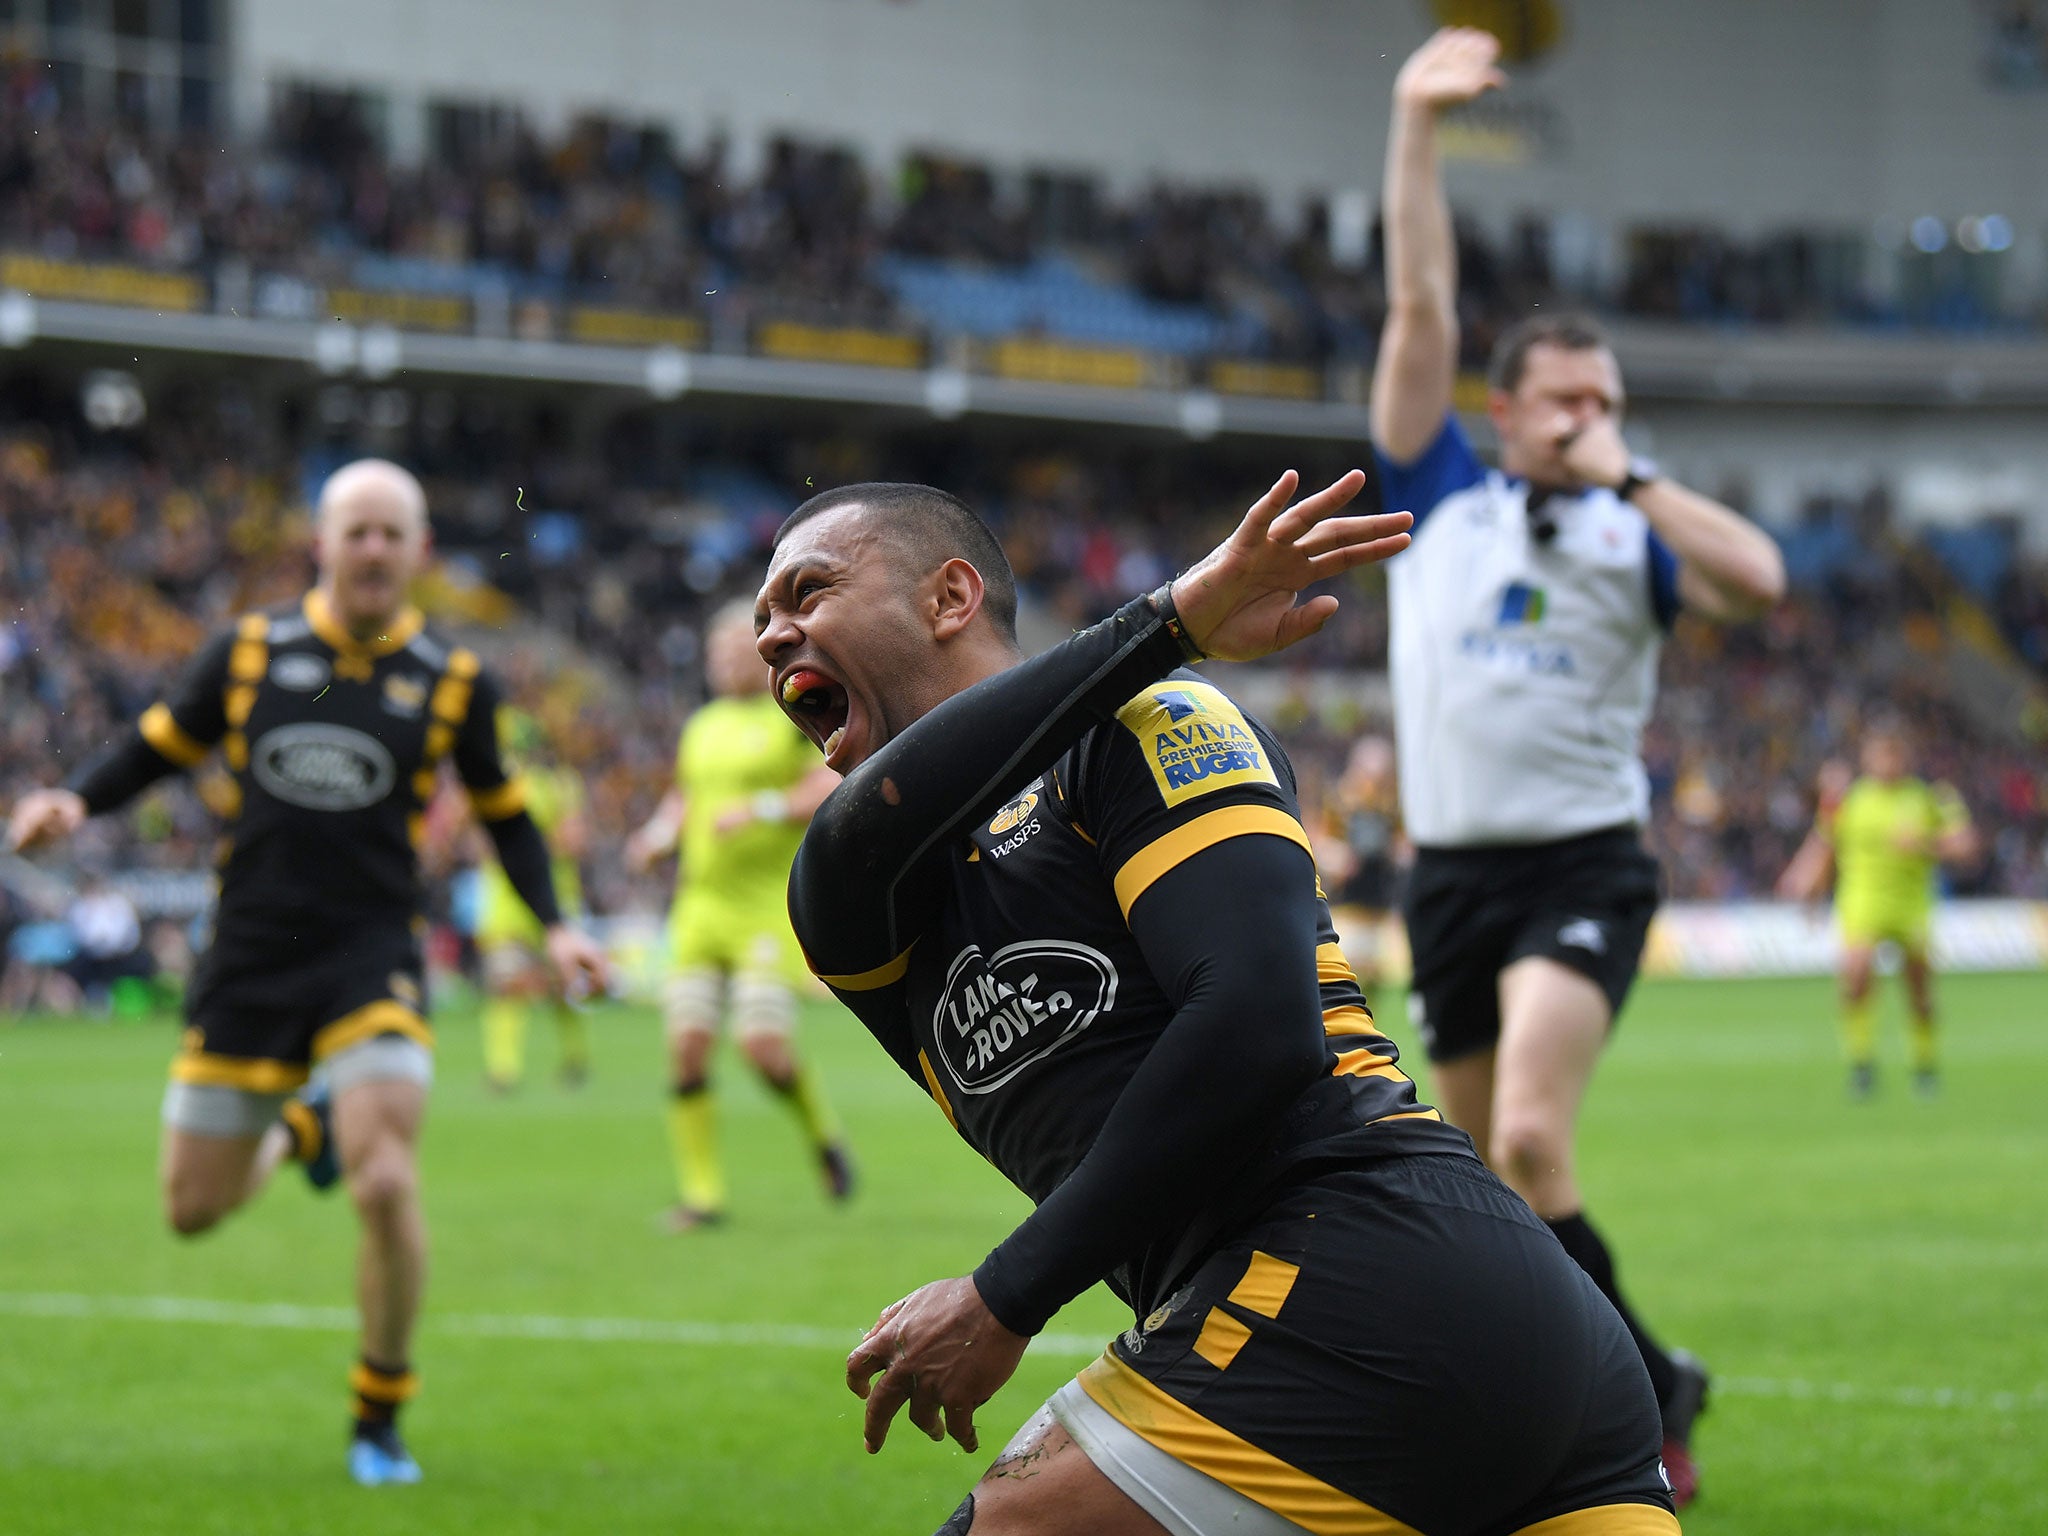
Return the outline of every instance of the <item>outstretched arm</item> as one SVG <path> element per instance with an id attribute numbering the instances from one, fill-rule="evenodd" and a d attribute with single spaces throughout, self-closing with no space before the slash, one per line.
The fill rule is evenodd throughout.
<path id="1" fill-rule="evenodd" d="M 818 810 L 799 853 L 790 886 L 791 916 L 814 966 L 827 977 L 860 975 L 895 962 L 917 935 L 933 883 L 918 878 L 956 835 L 1044 770 L 1091 728 L 1112 716 L 1135 691 L 1197 655 L 1238 661 L 1269 654 L 1313 633 L 1336 611 L 1337 599 L 1324 594 L 1297 604 L 1301 589 L 1361 564 L 1386 558 L 1407 545 L 1408 516 L 1337 517 L 1365 483 L 1357 470 L 1289 510 L 1298 478 L 1290 471 L 1253 507 L 1232 537 L 1170 586 L 1171 601 L 1137 598 L 1108 620 L 943 702 L 853 771 Z"/>
<path id="2" fill-rule="evenodd" d="M 1395 84 L 1382 202 L 1388 311 L 1372 382 L 1370 406 L 1372 436 L 1382 455 L 1399 464 L 1417 459 L 1436 436 L 1451 405 L 1458 344 L 1456 253 L 1451 219 L 1441 181 L 1436 144 L 1436 117 L 1444 107 L 1467 101 L 1506 82 L 1495 64 L 1500 46 L 1491 34 L 1472 28 L 1442 28 L 1405 63 Z"/>
<path id="3" fill-rule="evenodd" d="M 228 730 L 223 704 L 233 632 L 216 637 L 196 655 L 170 698 L 152 705 L 122 736 L 70 777 L 65 787 L 35 790 L 18 801 L 9 819 L 8 842 L 13 849 L 23 850 L 70 835 L 87 818 L 123 806 L 162 777 L 198 766 Z"/>

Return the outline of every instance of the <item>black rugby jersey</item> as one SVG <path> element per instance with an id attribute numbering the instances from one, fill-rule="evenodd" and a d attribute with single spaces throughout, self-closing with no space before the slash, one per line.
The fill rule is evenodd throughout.
<path id="1" fill-rule="evenodd" d="M 202 649 L 169 699 L 152 705 L 136 724 L 140 738 L 167 767 L 196 768 L 217 745 L 229 775 L 215 944 L 311 941 L 370 922 L 410 921 L 423 901 L 416 846 L 442 763 L 451 761 L 484 821 L 498 824 L 521 815 L 525 790 L 501 760 L 495 722 L 496 691 L 474 652 L 427 631 L 417 609 L 407 608 L 373 643 L 358 642 L 331 614 L 317 588 L 296 605 L 251 613 Z M 162 769 L 122 770 L 116 757 L 86 771 L 77 786 L 95 813 L 119 803 Z"/>
<path id="2" fill-rule="evenodd" d="M 1044 1283 L 1062 1261 L 1023 1228 L 975 1276 L 997 1317 L 1021 1333 L 1100 1277 L 1142 1311 L 1155 1304 L 1230 1225 L 1311 1168 L 1382 1153 L 1470 1149 L 1415 1093 L 1344 959 L 1306 849 L 1289 763 L 1275 741 L 1218 689 L 1190 671 L 1174 671 L 1115 703 L 1117 674 L 1160 677 L 1178 654 L 1153 648 L 1149 667 L 1124 659 L 1096 684 L 1095 720 L 1074 711 L 1088 651 L 1107 649 L 1094 630 L 939 707 L 859 769 L 821 813 L 793 875 L 792 910 L 812 965 L 972 1145 L 1035 1202 L 1045 1202 L 1087 1157 L 1126 1090 L 1157 1051 L 1202 978 L 1157 976 L 1133 927 L 1133 912 L 1185 862 L 1227 843 L 1279 865 L 1288 896 L 1271 910 L 1245 910 L 1233 888 L 1174 889 L 1175 911 L 1145 911 L 1153 935 L 1180 923 L 1214 932 L 1219 914 L 1249 942 L 1264 940 L 1258 925 L 1288 921 L 1305 929 L 1291 951 L 1315 978 L 1270 992 L 1320 1007 L 1320 1047 L 1297 1059 L 1273 1123 L 1254 1127 L 1240 1157 L 1210 1172 L 1208 1188 L 1160 1188 L 1161 1227 L 1110 1241 L 1115 1266 Z M 959 757 L 961 802 L 982 790 L 982 804 L 942 829 L 912 865 L 862 857 L 863 827 L 884 836 L 882 818 L 946 820 L 915 786 L 942 777 L 947 756 Z M 1255 1011 L 1230 1022 L 1220 1047 L 1297 1024 Z M 1066 695 L 1066 744 L 1042 701 Z M 1034 734 L 1041 754 L 1065 746 L 1051 763 L 1030 762 Z M 1130 608 L 1099 630 L 1142 623 Z M 891 912 L 886 929 L 874 919 L 877 896 Z M 990 759 L 1016 765 L 990 778 Z M 1197 1070 L 1232 1071 L 1228 1059 Z M 881 805 L 859 802 L 879 786 Z"/>

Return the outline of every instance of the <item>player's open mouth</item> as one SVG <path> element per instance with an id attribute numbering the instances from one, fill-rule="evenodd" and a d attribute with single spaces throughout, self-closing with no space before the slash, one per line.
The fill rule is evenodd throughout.
<path id="1" fill-rule="evenodd" d="M 851 714 L 850 696 L 842 684 L 814 667 L 799 665 L 782 676 L 777 687 L 778 699 L 785 711 L 824 751 L 828 765 L 836 766 L 832 760 L 844 741 Z"/>

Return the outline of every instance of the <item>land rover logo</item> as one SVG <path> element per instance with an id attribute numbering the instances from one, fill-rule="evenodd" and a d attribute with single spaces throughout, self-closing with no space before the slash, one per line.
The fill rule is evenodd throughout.
<path id="1" fill-rule="evenodd" d="M 1117 972 L 1107 957 L 1089 946 L 1062 940 L 1036 940 L 1010 945 L 989 956 L 971 944 L 955 958 L 932 1021 L 937 1051 L 955 1085 L 966 1094 L 982 1094 L 995 1089 L 1084 1030 L 1116 1001 Z"/>
<path id="2" fill-rule="evenodd" d="M 328 684 L 331 673 L 328 663 L 321 657 L 306 653 L 289 653 L 277 657 L 272 663 L 269 670 L 270 679 L 280 687 L 297 692 L 313 692 Z"/>
<path id="3" fill-rule="evenodd" d="M 328 723 L 305 723 L 281 726 L 260 738 L 251 755 L 251 768 L 256 781 L 275 798 L 304 808 L 326 811 L 360 810 L 381 801 L 394 785 L 397 772 L 390 754 L 380 742 L 360 731 Z"/>

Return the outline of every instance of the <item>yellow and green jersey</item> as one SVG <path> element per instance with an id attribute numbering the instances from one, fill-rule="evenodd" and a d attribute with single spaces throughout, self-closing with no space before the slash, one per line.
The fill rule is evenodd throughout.
<path id="1" fill-rule="evenodd" d="M 1969 825 L 1969 814 L 1959 794 L 1948 784 L 1931 785 L 1917 778 L 1902 778 L 1888 782 L 1865 776 L 1853 784 L 1832 816 L 1822 821 L 1821 832 L 1833 849 L 1837 867 L 1836 904 L 1846 927 L 1883 927 L 1924 918 L 1933 903 L 1939 859 L 1932 850 L 1934 840 Z M 1920 846 L 1909 850 L 1899 845 L 1910 838 Z"/>
<path id="2" fill-rule="evenodd" d="M 584 812 L 586 797 L 582 776 L 573 768 L 526 768 L 526 808 L 552 850 L 551 871 L 558 902 L 565 913 L 576 913 L 581 907 L 580 873 L 575 859 L 554 848 L 555 833 L 563 823 Z M 501 865 L 493 859 L 482 870 L 477 938 L 480 944 L 518 942 L 538 946 L 542 941 L 542 928 L 513 888 Z"/>
<path id="3" fill-rule="evenodd" d="M 751 820 L 732 832 L 720 833 L 716 825 L 721 816 L 766 792 L 788 792 L 820 763 L 818 752 L 766 693 L 740 698 L 715 699 L 698 710 L 684 727 L 677 751 L 676 780 L 686 805 L 679 843 L 678 896 L 784 912 L 789 871 L 806 829 L 800 822 Z"/>

